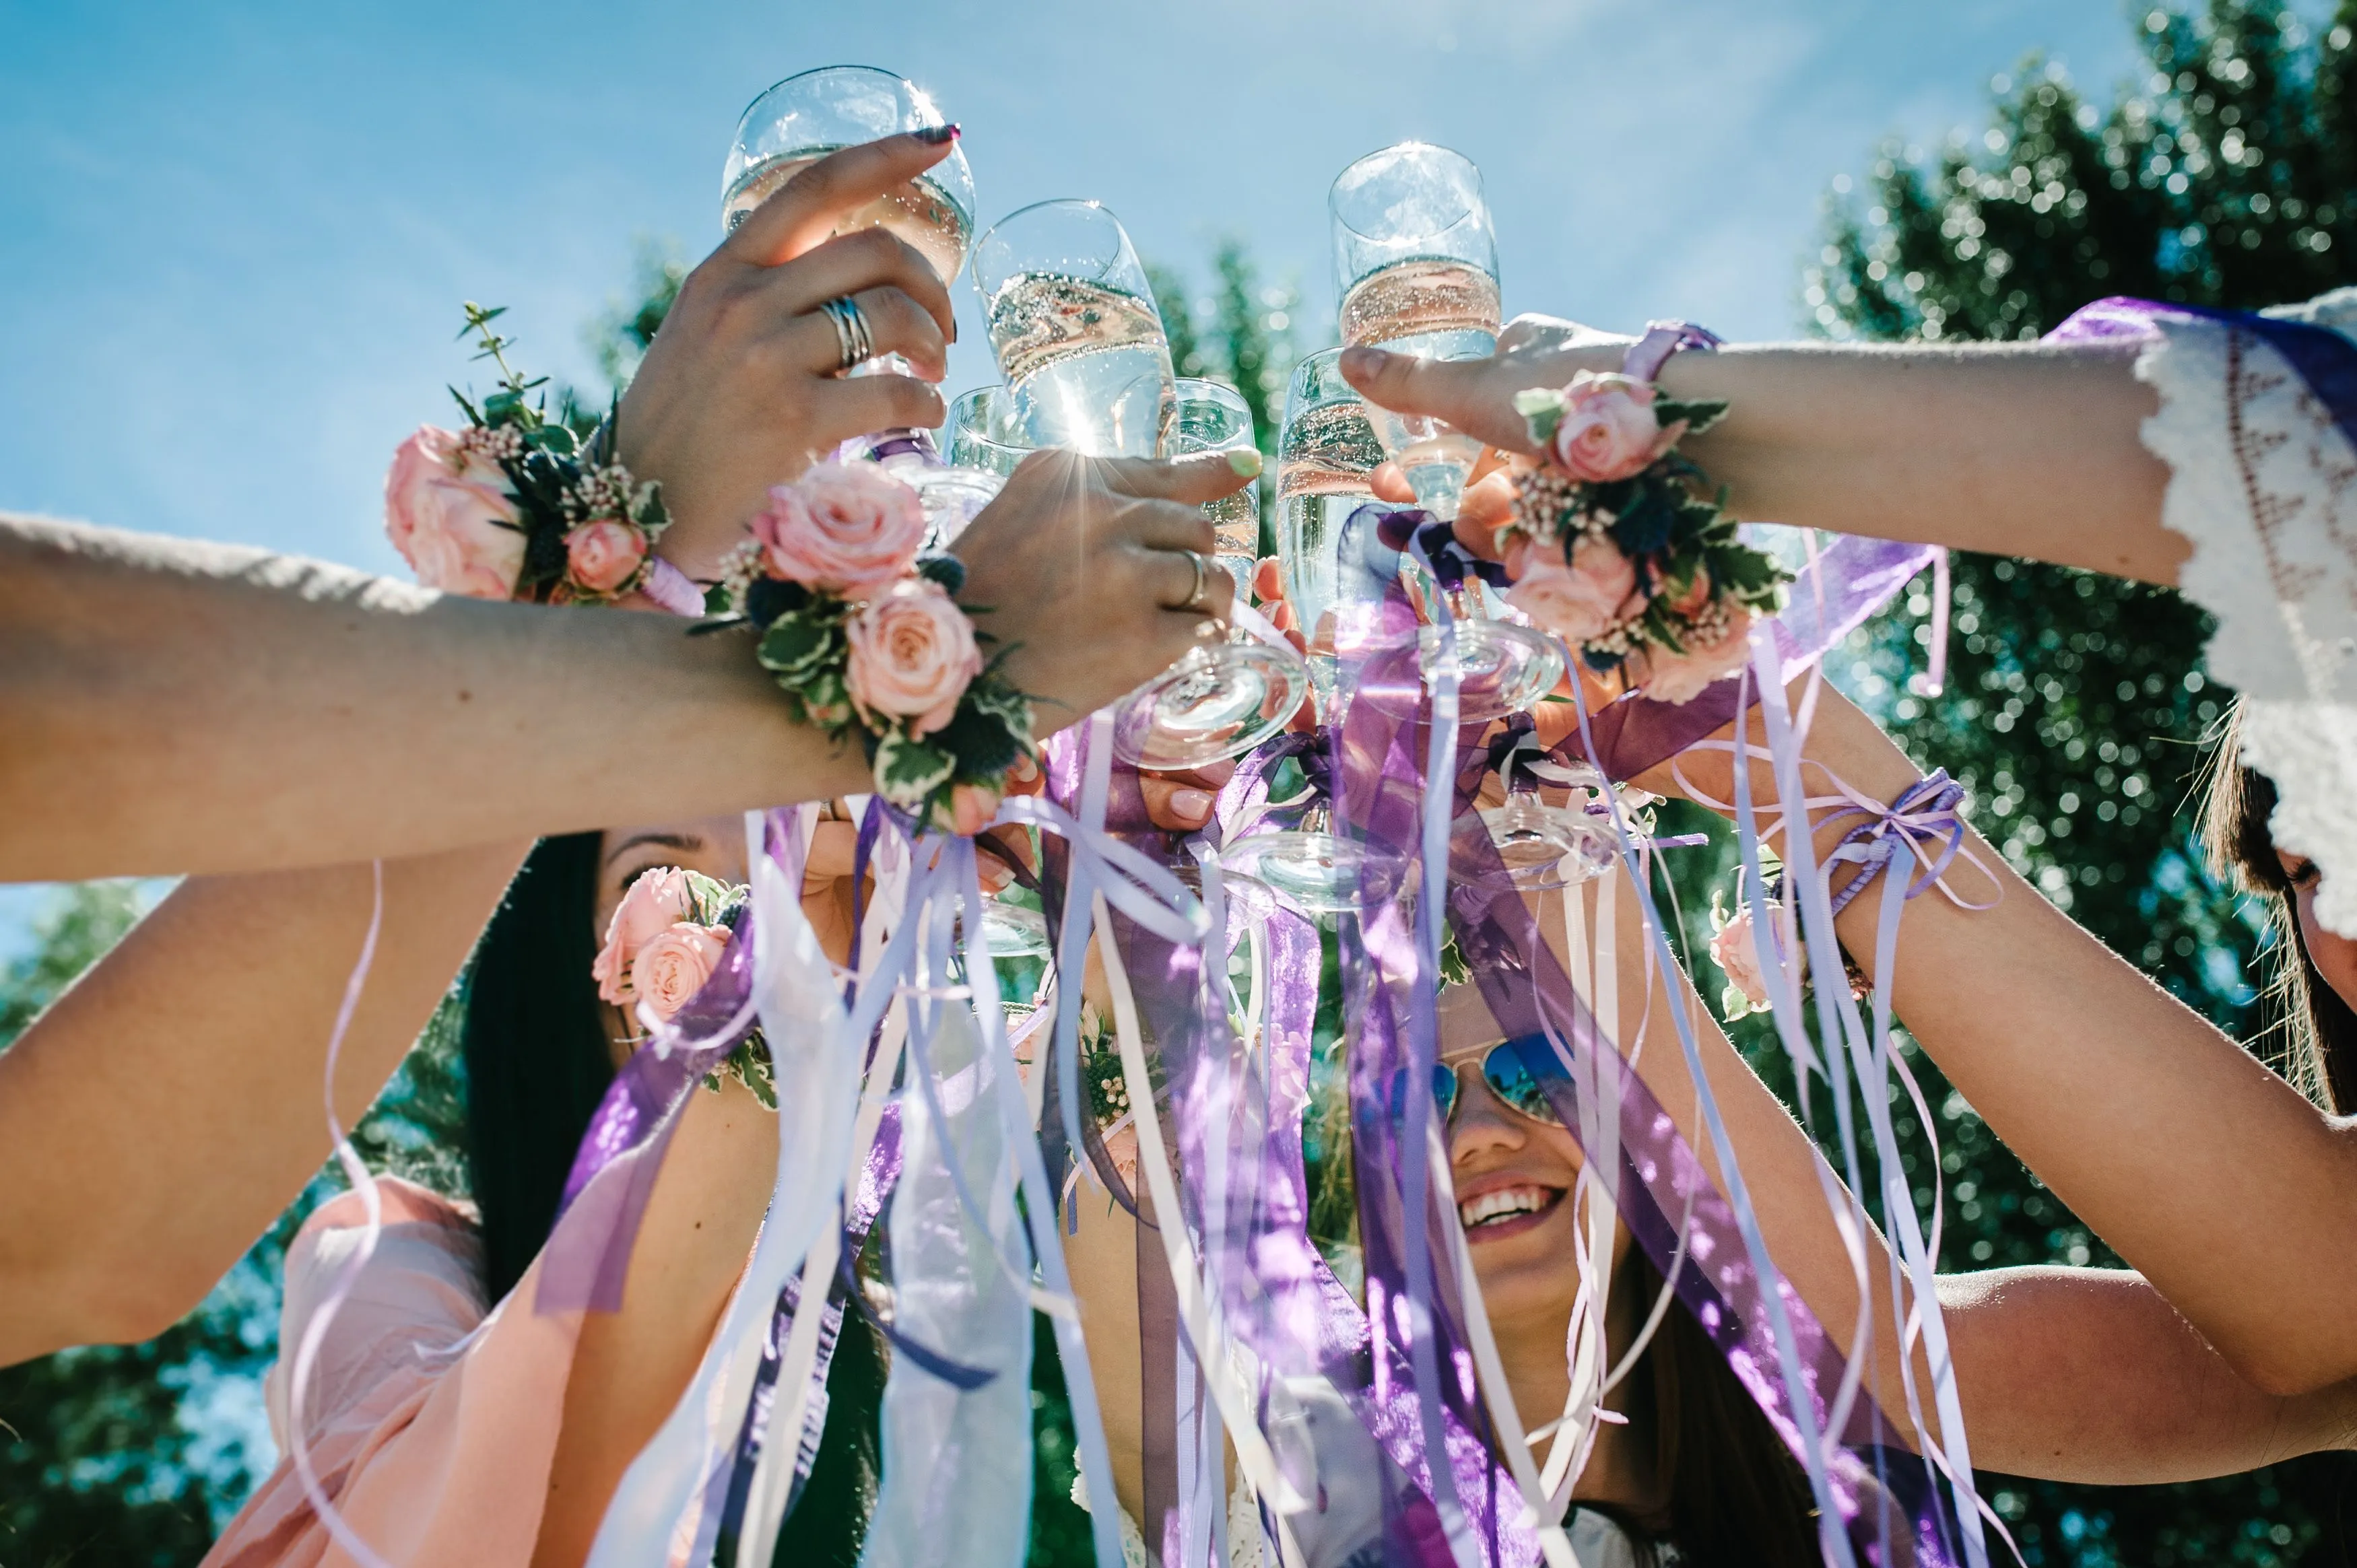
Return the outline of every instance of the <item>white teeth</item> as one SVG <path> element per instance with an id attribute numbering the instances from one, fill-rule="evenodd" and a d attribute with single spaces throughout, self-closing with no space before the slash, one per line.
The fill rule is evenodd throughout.
<path id="1" fill-rule="evenodd" d="M 1535 1187 L 1517 1187 L 1490 1192 L 1459 1204 L 1461 1225 L 1469 1230 L 1487 1222 L 1505 1218 L 1540 1212 L 1547 1207 L 1554 1195 L 1547 1189 Z"/>

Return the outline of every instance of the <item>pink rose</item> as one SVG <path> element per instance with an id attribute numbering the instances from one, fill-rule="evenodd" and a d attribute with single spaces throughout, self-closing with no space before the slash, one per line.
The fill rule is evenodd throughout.
<path id="1" fill-rule="evenodd" d="M 648 553 L 648 542 L 642 531 L 619 520 L 607 519 L 583 523 L 565 535 L 569 575 L 575 584 L 596 594 L 611 594 L 619 591 L 638 574 Z"/>
<path id="2" fill-rule="evenodd" d="M 952 832 L 958 836 L 972 837 L 988 826 L 1000 803 L 1000 793 L 986 787 L 962 783 L 953 786 L 951 796 Z"/>
<path id="3" fill-rule="evenodd" d="M 1608 537 L 1583 537 L 1575 546 L 1567 564 L 1553 551 L 1532 550 L 1522 575 L 1505 596 L 1509 604 L 1566 641 L 1578 644 L 1595 639 L 1620 623 L 1635 591 L 1636 575 L 1634 566 Z"/>
<path id="4" fill-rule="evenodd" d="M 1549 454 L 1556 465 L 1576 478 L 1598 483 L 1631 478 L 1667 452 L 1685 429 L 1684 422 L 1663 430 L 1652 409 L 1656 392 L 1651 384 L 1621 374 L 1580 371 L 1564 390 L 1567 403 L 1550 443 Z"/>
<path id="5" fill-rule="evenodd" d="M 923 543 L 928 526 L 920 499 L 912 488 L 869 465 L 816 465 L 796 485 L 773 487 L 767 505 L 752 522 L 769 572 L 803 585 L 854 598 L 873 596 L 907 574 Z"/>
<path id="6" fill-rule="evenodd" d="M 427 588 L 496 601 L 512 598 L 523 565 L 526 544 L 504 472 L 497 465 L 467 450 L 457 433 L 423 425 L 397 449 L 385 483 L 386 527 L 392 542 Z"/>
<path id="7" fill-rule="evenodd" d="M 602 950 L 593 962 L 592 976 L 598 983 L 600 998 L 618 1006 L 631 999 L 632 973 L 636 955 L 659 933 L 686 919 L 693 910 L 685 871 L 673 867 L 651 868 L 635 879 L 610 918 Z"/>
<path id="8" fill-rule="evenodd" d="M 1757 1009 L 1769 1005 L 1769 994 L 1758 944 L 1753 915 L 1747 905 L 1716 931 L 1709 943 L 1709 953 L 1714 962 L 1724 972 L 1731 987 Z"/>
<path id="9" fill-rule="evenodd" d="M 1730 621 L 1724 632 L 1707 646 L 1695 646 L 1690 638 L 1688 650 L 1681 655 L 1658 648 L 1646 648 L 1640 656 L 1639 684 L 1645 696 L 1679 705 L 1691 700 L 1709 685 L 1738 671 L 1749 660 L 1748 636 L 1755 617 L 1749 608 L 1730 607 Z"/>
<path id="10" fill-rule="evenodd" d="M 895 583 L 888 593 L 868 604 L 845 624 L 850 652 L 847 679 L 850 696 L 864 714 L 907 718 L 910 736 L 920 738 L 949 724 L 968 684 L 983 669 L 969 619 L 937 582 L 913 577 Z"/>
<path id="11" fill-rule="evenodd" d="M 631 964 L 630 983 L 635 997 L 658 1019 L 670 1020 L 700 990 L 716 968 L 732 934 L 726 926 L 707 927 L 683 920 L 656 934 L 639 950 Z"/>

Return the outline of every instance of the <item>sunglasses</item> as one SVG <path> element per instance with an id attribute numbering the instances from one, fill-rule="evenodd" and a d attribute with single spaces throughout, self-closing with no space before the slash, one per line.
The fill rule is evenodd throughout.
<path id="1" fill-rule="evenodd" d="M 1530 1119 L 1558 1126 L 1564 1124 L 1544 1086 L 1550 1081 L 1561 1081 L 1566 1076 L 1554 1049 L 1544 1034 L 1532 1034 L 1501 1041 L 1489 1048 L 1478 1060 L 1481 1078 L 1489 1091 L 1508 1108 Z M 1452 1118 L 1459 1099 L 1461 1070 L 1474 1063 L 1462 1058 L 1455 1063 L 1436 1063 L 1432 1069 L 1431 1091 L 1444 1125 Z M 1405 1112 L 1404 1096 L 1394 1089 L 1393 1109 L 1395 1115 Z"/>

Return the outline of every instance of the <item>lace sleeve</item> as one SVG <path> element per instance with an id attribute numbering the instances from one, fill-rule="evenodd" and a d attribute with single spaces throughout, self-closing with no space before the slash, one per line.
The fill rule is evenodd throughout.
<path id="1" fill-rule="evenodd" d="M 2218 618 L 2208 658 L 2213 674 L 2244 693 L 2244 758 L 2274 779 L 2281 800 L 2271 828 L 2279 846 L 2314 859 L 2326 873 L 2317 915 L 2333 929 L 2357 933 L 2357 445 L 2278 349 L 2245 327 L 2212 318 L 2163 316 L 2136 372 L 2158 392 L 2161 408 L 2143 427 L 2144 443 L 2171 468 L 2162 521 L 2193 546 L 2180 578 L 2182 589 Z M 2357 335 L 2357 287 L 2270 314 Z"/>

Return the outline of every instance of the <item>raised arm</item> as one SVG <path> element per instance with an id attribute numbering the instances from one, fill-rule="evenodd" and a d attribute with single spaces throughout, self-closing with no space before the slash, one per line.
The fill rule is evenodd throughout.
<path id="1" fill-rule="evenodd" d="M 2357 1214 L 2357 1126 L 2322 1112 L 2273 1072 L 2053 908 L 1976 832 L 1965 842 L 1994 878 L 1995 908 L 1970 911 L 1932 894 L 1910 902 L 1900 929 L 1890 991 L 1899 1016 L 1994 1131 L 2255 1387 L 2286 1395 L 2323 1389 L 2357 1374 L 2357 1340 L 2345 1310 L 2357 1277 L 2350 1242 Z M 1911 762 L 1862 714 L 1829 689 L 1822 693 L 1807 751 L 1863 794 L 1889 801 L 1920 776 Z M 1851 902 L 1836 919 L 1846 948 L 1870 969 L 1878 887 Z M 1966 867 L 1967 897 L 1985 900 L 1991 884 Z"/>
<path id="2" fill-rule="evenodd" d="M 1740 517 L 2022 556 L 2172 585 L 2188 546 L 2160 524 L 2167 468 L 2142 446 L 2138 426 L 2158 405 L 2151 389 L 2135 379 L 2136 343 L 2104 342 L 2060 344 L 1914 345 L 1786 344 L 1731 345 L 1715 353 L 1674 355 L 1659 379 L 1670 397 L 1729 400 L 1728 417 L 1684 448 L 1731 491 L 1731 508 Z M 1564 385 L 1577 371 L 1618 371 L 1629 339 L 1542 317 L 1523 317 L 1507 328 L 1492 359 L 1443 363 L 1358 348 L 1342 358 L 1343 374 L 1377 403 L 1441 416 L 1507 452 L 1532 449 L 1512 398 L 1520 390 Z"/>

